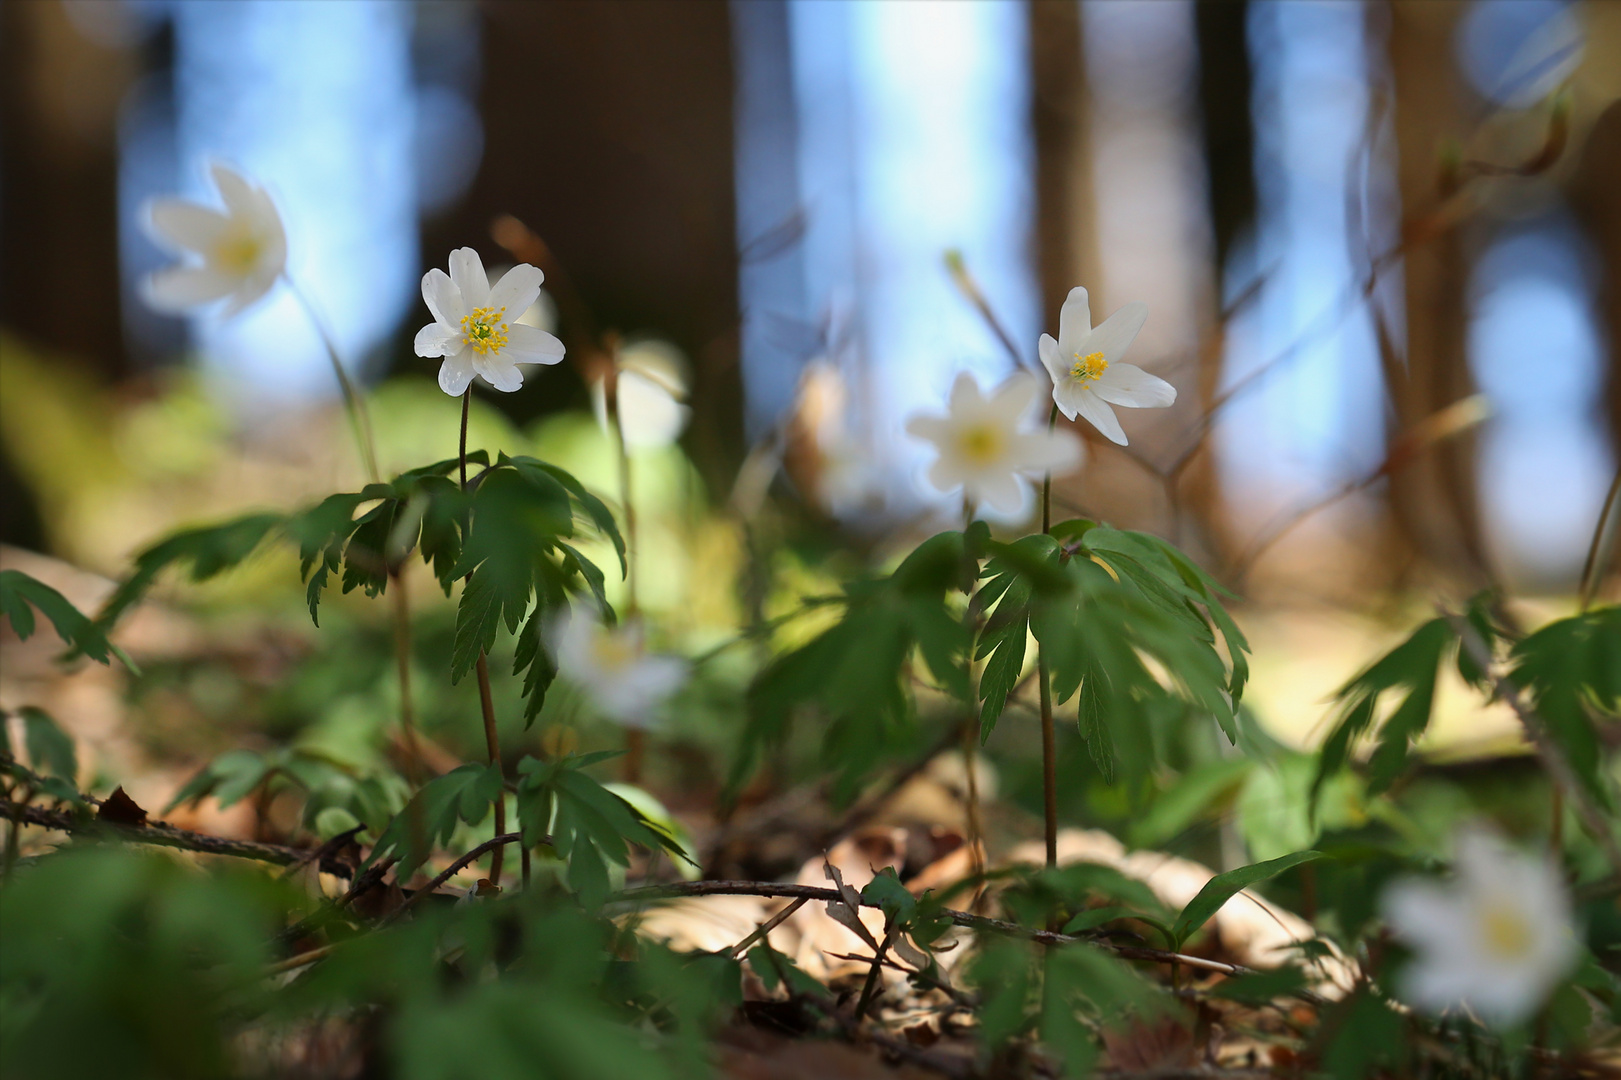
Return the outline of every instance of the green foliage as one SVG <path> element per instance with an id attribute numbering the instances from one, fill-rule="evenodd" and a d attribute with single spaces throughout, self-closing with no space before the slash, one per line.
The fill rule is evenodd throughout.
<path id="1" fill-rule="evenodd" d="M 611 539 L 624 567 L 624 544 L 605 506 L 564 471 L 529 457 L 510 458 L 502 453 L 496 466 L 484 473 L 473 493 L 471 524 L 460 555 L 449 572 L 449 578 L 468 576 L 458 608 L 451 671 L 452 682 L 459 681 L 492 645 L 500 624 L 519 635 L 513 675 L 528 673 L 524 686 L 527 722 L 538 714 L 555 671 L 541 641 L 546 626 L 566 607 L 568 592 L 589 589 L 606 618 L 613 618 L 603 593 L 603 573 L 565 539 L 575 536 L 575 521 L 581 517 Z"/>
<path id="2" fill-rule="evenodd" d="M 29 705 L 17 710 L 24 724 L 25 747 L 36 772 L 56 777 L 70 784 L 75 782 L 78 770 L 75 742 L 44 710 Z"/>
<path id="3" fill-rule="evenodd" d="M 132 670 L 137 670 L 122 650 L 110 642 L 102 628 L 78 610 L 55 589 L 18 570 L 0 570 L 0 611 L 10 622 L 19 640 L 26 640 L 34 633 L 36 623 L 33 611 L 36 607 L 51 622 L 59 637 L 77 653 L 81 653 L 103 664 L 109 664 L 113 655 Z"/>
<path id="4" fill-rule="evenodd" d="M 1408 638 L 1339 689 L 1335 695 L 1341 706 L 1340 718 L 1321 747 L 1317 774 L 1311 792 L 1314 801 L 1327 778 L 1347 765 L 1356 740 L 1371 727 L 1382 696 L 1388 693 L 1406 691 L 1402 700 L 1379 730 L 1378 743 L 1370 761 L 1370 795 L 1386 790 L 1406 767 L 1409 746 L 1428 727 L 1434 698 L 1436 677 L 1446 649 L 1455 645 L 1455 637 L 1446 619 L 1437 617 L 1425 623 Z"/>
<path id="5" fill-rule="evenodd" d="M 1195 933 L 1232 897 L 1244 889 L 1269 879 L 1295 866 L 1321 858 L 1324 853 L 1314 850 L 1293 853 L 1270 861 L 1239 868 L 1214 876 L 1185 907 L 1172 927 L 1171 934 L 1178 949 Z"/>
<path id="6" fill-rule="evenodd" d="M 845 588 L 843 619 L 806 644 L 776 659 L 758 676 L 748 695 L 749 719 L 730 781 L 734 791 L 746 780 L 765 745 L 783 738 L 792 717 L 807 710 L 826 722 L 823 761 L 836 775 L 836 799 L 849 798 L 897 733 L 912 722 L 912 700 L 907 688 L 913 654 L 920 654 L 930 674 L 945 691 L 966 701 L 968 694 L 967 658 L 971 633 L 946 604 L 951 593 L 967 593 L 989 532 L 981 522 L 964 533 L 944 532 L 921 543 L 888 578 L 852 582 Z"/>
<path id="7" fill-rule="evenodd" d="M 607 507 L 564 470 L 529 457 L 501 455 L 493 467 L 482 450 L 468 454 L 468 463 L 484 467 L 465 492 L 447 477 L 460 466 L 456 458 L 404 472 L 387 484 L 369 484 L 359 492 L 334 494 L 308 509 L 289 515 L 256 513 L 220 525 L 181 531 L 138 554 L 134 572 L 120 585 L 93 625 L 102 634 L 151 588 L 160 573 L 170 566 L 189 566 L 191 579 L 199 582 L 241 563 L 269 539 L 280 536 L 298 546 L 311 619 L 318 623 L 320 601 L 333 575 L 338 575 L 343 594 L 358 589 L 375 598 L 414 548 L 432 569 L 448 596 L 457 578 L 467 577 L 458 608 L 451 666 L 452 683 L 461 680 L 493 643 L 499 626 L 520 633 L 513 674 L 524 674 L 525 720 L 537 716 L 556 671 L 540 640 L 546 624 L 567 606 L 570 592 L 588 592 L 609 618 L 602 571 L 568 542 L 582 521 L 612 542 L 624 571 L 625 544 Z"/>
<path id="8" fill-rule="evenodd" d="M 1524 689 L 1531 705 L 1590 793 L 1606 808 L 1614 803 L 1604 778 L 1601 745 L 1591 717 L 1595 712 L 1613 721 L 1621 712 L 1621 606 L 1610 606 L 1552 622 L 1516 644 L 1509 653 L 1509 680 Z"/>
<path id="9" fill-rule="evenodd" d="M 524 844 L 531 846 L 545 842 L 549 830 L 552 849 L 568 861 L 567 883 L 589 909 L 599 908 L 609 893 L 608 863 L 629 866 L 628 841 L 668 853 L 673 858 L 688 858 L 675 837 L 581 770 L 616 754 L 600 753 L 572 756 L 548 763 L 528 756 L 519 763 L 517 813 Z"/>
<path id="10" fill-rule="evenodd" d="M 237 868 L 204 875 L 161 855 L 90 846 L 58 853 L 6 882 L 0 921 L 0 1074 L 49 1080 L 115 1076 L 139 1080 L 212 1080 L 235 1073 L 228 1044 L 230 1014 L 251 1015 L 263 1001 L 265 985 L 257 976 L 271 959 L 273 933 L 297 898 L 264 873 Z"/>
<path id="11" fill-rule="evenodd" d="M 1049 668 L 1052 692 L 1058 705 L 1076 699 L 1079 728 L 1106 781 L 1120 765 L 1132 779 L 1145 775 L 1157 756 L 1153 747 L 1142 743 L 1150 713 L 1170 696 L 1162 676 L 1195 708 L 1213 717 L 1230 740 L 1237 740 L 1235 708 L 1248 677 L 1247 643 L 1220 603 L 1221 589 L 1171 545 L 1143 534 L 1075 521 L 1054 526 L 1053 535 L 1033 535 L 1008 544 L 995 544 L 975 604 L 982 610 L 994 608 L 975 655 L 987 661 L 980 683 L 982 739 L 989 736 L 1023 665 L 1025 628 L 1035 635 Z M 1144 658 L 1157 662 L 1161 672 L 1151 670 Z M 1218 632 L 1226 655 L 1216 648 Z"/>
<path id="12" fill-rule="evenodd" d="M 465 764 L 427 783 L 392 819 L 379 837 L 368 859 L 368 864 L 390 856 L 397 860 L 395 871 L 396 880 L 407 881 L 424 863 L 435 847 L 449 844 L 459 823 L 478 825 L 489 811 L 493 800 L 502 793 L 502 779 L 498 765 Z"/>

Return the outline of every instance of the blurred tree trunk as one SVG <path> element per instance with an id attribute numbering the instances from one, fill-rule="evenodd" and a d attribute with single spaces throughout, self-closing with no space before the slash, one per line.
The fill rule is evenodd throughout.
<path id="1" fill-rule="evenodd" d="M 1621 460 L 1621 101 L 1612 102 L 1590 129 L 1571 186 L 1572 201 L 1587 226 L 1587 232 L 1601 261 L 1597 292 L 1598 308 L 1607 348 L 1606 402 L 1616 459 Z"/>
<path id="2" fill-rule="evenodd" d="M 1043 328 L 1056 335 L 1060 308 L 1070 289 L 1079 284 L 1096 290 L 1101 273 L 1094 228 L 1095 201 L 1089 164 L 1088 108 L 1079 5 L 1073 0 L 1030 0 L 1028 11 L 1032 75 L 1032 123 L 1036 152 L 1037 224 L 1035 243 L 1042 293 Z"/>
<path id="3" fill-rule="evenodd" d="M 659 336 L 679 346 L 693 362 L 692 419 L 685 442 L 713 497 L 724 497 L 743 452 L 734 188 L 733 67 L 729 11 L 724 0 L 643 0 L 637 3 L 593 3 L 582 0 L 491 0 L 484 4 L 482 112 L 486 129 L 485 156 L 472 190 L 454 214 L 424 229 L 424 249 L 432 253 L 471 243 L 494 261 L 507 257 L 490 241 L 490 223 L 501 214 L 514 214 L 546 242 L 583 300 L 596 330 Z M 501 401 L 508 410 L 548 411 L 585 404 L 584 387 L 556 382 L 545 396 Z M 581 327 L 564 325 L 565 340 Z"/>
<path id="4" fill-rule="evenodd" d="M 1467 290 L 1471 264 L 1480 244 L 1479 226 L 1466 225 L 1412 248 L 1404 259 L 1406 336 L 1404 357 L 1398 340 L 1384 367 L 1394 420 L 1388 435 L 1393 442 L 1426 417 L 1475 391 L 1467 360 Z M 1466 91 L 1453 61 L 1455 29 L 1468 4 L 1455 0 L 1392 0 L 1389 6 L 1389 57 L 1395 94 L 1394 113 L 1401 211 L 1408 222 L 1433 210 L 1439 199 L 1441 149 L 1467 132 Z M 1477 457 L 1474 437 L 1468 434 L 1442 442 L 1391 478 L 1389 496 L 1394 518 L 1403 540 L 1426 562 L 1473 585 L 1493 579 L 1484 546 L 1477 501 Z"/>

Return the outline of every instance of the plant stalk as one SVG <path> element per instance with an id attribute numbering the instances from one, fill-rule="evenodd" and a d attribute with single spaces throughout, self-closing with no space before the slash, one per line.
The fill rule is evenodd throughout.
<path id="1" fill-rule="evenodd" d="M 1621 465 L 1620 465 L 1604 500 L 1585 561 L 1581 578 L 1579 610 L 1585 613 L 1595 597 L 1604 576 L 1605 565 L 1608 561 L 1608 549 L 1613 546 L 1616 529 L 1610 527 L 1612 518 L 1621 499 Z"/>
<path id="2" fill-rule="evenodd" d="M 638 615 L 638 551 L 637 523 L 633 505 L 632 468 L 618 404 L 619 351 L 617 336 L 611 336 L 609 342 L 612 364 L 611 380 L 605 390 L 616 455 L 620 497 L 625 523 L 626 557 L 626 617 L 631 620 Z M 640 785 L 645 752 L 645 736 L 643 731 L 629 727 L 625 733 L 625 754 L 622 776 L 624 783 Z"/>
<path id="3" fill-rule="evenodd" d="M 372 430 L 365 405 L 350 379 L 340 359 L 332 336 L 310 299 L 285 271 L 282 278 L 303 308 L 322 341 L 340 389 L 369 482 L 377 483 L 381 479 Z"/>
<path id="4" fill-rule="evenodd" d="M 490 763 L 502 774 L 503 783 L 494 800 L 494 826 L 497 837 L 505 834 L 504 770 L 502 764 L 486 657 L 481 651 L 475 664 L 487 750 Z M 459 464 L 461 488 L 465 492 L 467 488 L 467 440 L 472 386 L 469 385 L 462 398 L 459 446 Z M 504 845 L 498 844 L 493 847 L 489 875 L 491 884 L 499 888 L 504 854 Z"/>
<path id="5" fill-rule="evenodd" d="M 1057 867 L 1056 741 L 1052 706 L 1049 669 L 1043 645 L 1038 638 L 1037 645 L 1039 696 L 1043 759 L 1043 790 L 1046 868 L 1052 869 Z M 1051 535 L 1051 496 L 1052 476 L 1050 470 L 1044 474 L 1041 500 L 1043 533 Z M 1049 433 L 1055 428 L 1058 412 L 1056 400 L 1049 413 L 1048 424 Z"/>

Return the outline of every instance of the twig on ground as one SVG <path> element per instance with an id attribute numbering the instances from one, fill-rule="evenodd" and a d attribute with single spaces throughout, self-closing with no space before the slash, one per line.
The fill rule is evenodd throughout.
<path id="1" fill-rule="evenodd" d="M 88 817 L 81 819 L 70 813 L 23 805 L 20 818 L 26 823 L 75 834 L 109 837 L 123 841 L 192 851 L 203 854 L 228 856 L 287 866 L 309 861 L 316 852 L 309 849 L 259 842 L 226 839 L 172 827 L 161 823 L 150 823 L 144 826 L 128 826 Z M 354 870 L 330 856 L 321 858 L 320 870 L 349 879 Z M 8 811 L 15 814 L 17 807 L 14 803 Z"/>
<path id="2" fill-rule="evenodd" d="M 522 833 L 506 833 L 494 837 L 480 844 L 460 857 L 422 888 L 417 890 L 398 908 L 387 916 L 380 924 L 380 928 L 389 925 L 401 917 L 425 896 L 434 893 L 460 871 L 488 852 L 503 848 L 508 844 L 522 842 Z M 551 836 L 543 836 L 536 843 L 551 845 Z"/>
<path id="3" fill-rule="evenodd" d="M 730 949 L 730 955 L 735 959 L 741 957 L 755 942 L 764 938 L 773 930 L 809 902 L 809 898 L 803 897 L 797 899 L 766 921 L 758 925 L 754 931 Z"/>
<path id="4" fill-rule="evenodd" d="M 942 909 L 939 914 L 957 926 L 969 929 L 991 930 L 1045 944 L 1085 944 L 1110 950 L 1125 958 L 1167 963 L 1177 962 L 1187 967 L 1228 975 L 1252 974 L 1254 970 L 1243 966 L 1144 946 L 1118 944 L 1105 940 L 1037 929 L 1006 921 L 953 909 Z M 845 900 L 837 889 L 787 883 L 743 881 L 699 881 L 647 886 L 624 890 L 611 896 L 609 903 L 640 904 L 653 899 L 719 895 L 738 895 L 815 900 L 840 904 Z M 861 906 L 876 907 L 881 905 L 862 897 Z"/>

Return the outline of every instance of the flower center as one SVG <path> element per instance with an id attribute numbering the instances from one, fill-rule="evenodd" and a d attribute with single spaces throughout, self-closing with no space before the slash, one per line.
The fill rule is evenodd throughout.
<path id="1" fill-rule="evenodd" d="M 1073 354 L 1075 361 L 1071 369 L 1071 377 L 1078 382 L 1085 383 L 1097 380 L 1107 369 L 1109 365 L 1102 352 L 1094 352 L 1082 357 L 1079 353 Z"/>
<path id="2" fill-rule="evenodd" d="M 460 324 L 466 342 L 479 354 L 486 355 L 492 352 L 498 353 L 506 346 L 508 339 L 508 328 L 504 319 L 505 307 L 499 309 L 485 307 L 474 309 L 471 314 L 463 316 Z"/>
<path id="3" fill-rule="evenodd" d="M 1486 950 L 1500 959 L 1509 960 L 1519 959 L 1529 951 L 1532 943 L 1532 929 L 1528 922 L 1518 911 L 1501 904 L 1489 904 L 1481 915 L 1481 928 Z"/>
<path id="4" fill-rule="evenodd" d="M 637 657 L 637 650 L 634 644 L 624 636 L 605 630 L 596 636 L 592 644 L 592 655 L 599 667 L 609 672 L 617 672 L 622 671 L 633 663 Z"/>
<path id="5" fill-rule="evenodd" d="M 996 427 L 986 424 L 976 424 L 968 427 L 961 433 L 959 441 L 962 455 L 970 464 L 984 466 L 995 463 L 1003 455 L 1004 443 L 1002 434 Z"/>
<path id="6" fill-rule="evenodd" d="M 259 237 L 251 233 L 240 233 L 224 237 L 215 246 L 213 252 L 214 262 L 221 268 L 235 275 L 244 275 L 251 271 L 262 257 L 263 245 Z"/>

